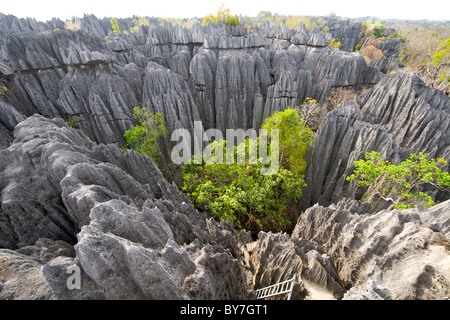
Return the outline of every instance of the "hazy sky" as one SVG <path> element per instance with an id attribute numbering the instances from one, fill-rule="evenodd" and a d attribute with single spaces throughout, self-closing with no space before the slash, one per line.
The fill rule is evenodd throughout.
<path id="1" fill-rule="evenodd" d="M 71 0 L 67 1 L 39 0 L 30 1 L 10 0 L 3 0 L 0 6 L 0 12 L 6 14 L 12 14 L 18 17 L 32 17 L 44 21 L 56 17 L 64 20 L 76 16 L 81 17 L 85 14 L 94 14 L 98 17 L 130 17 L 134 15 L 139 16 L 170 17 L 202 17 L 209 13 L 214 13 L 222 2 L 226 7 L 231 9 L 231 14 L 255 16 L 259 11 L 269 11 L 273 13 L 299 15 L 327 15 L 332 12 L 343 17 L 350 17 L 375 16 L 381 19 L 388 19 L 392 18 L 420 20 L 424 19 L 435 20 L 450 20 L 450 0 L 419 1 L 415 0 L 377 0 L 373 1 L 361 0 L 357 1 L 353 0 L 261 0 L 257 1 L 231 0 L 187 0 L 183 1 L 165 0 L 154 1 L 148 0 L 144 1 L 138 0 L 110 0 L 106 1 L 88 0 Z"/>

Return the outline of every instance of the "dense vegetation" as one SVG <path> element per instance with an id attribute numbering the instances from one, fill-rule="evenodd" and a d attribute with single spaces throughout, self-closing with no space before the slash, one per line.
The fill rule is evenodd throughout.
<path id="1" fill-rule="evenodd" d="M 393 165 L 388 160 L 383 160 L 377 152 L 367 152 L 364 159 L 354 162 L 355 168 L 354 173 L 347 178 L 348 181 L 356 179 L 358 187 L 367 188 L 366 196 L 362 200 L 371 204 L 379 198 L 393 203 L 397 209 L 405 209 L 414 207 L 420 204 L 426 208 L 435 205 L 435 203 L 429 194 L 423 191 L 423 187 L 429 184 L 441 189 L 450 188 L 450 176 L 448 172 L 442 172 L 438 165 L 447 165 L 447 161 L 441 158 L 427 160 L 430 155 L 421 153 L 419 155 L 411 154 L 409 159 L 402 162 L 398 165 Z"/>
<path id="2" fill-rule="evenodd" d="M 450 83 L 450 27 L 448 23 L 425 25 L 403 22 L 398 22 L 392 26 L 397 29 L 399 34 L 405 39 L 405 42 L 400 57 L 401 61 L 406 65 L 408 71 L 411 71 L 419 75 L 429 87 L 441 90 L 449 95 Z"/>
<path id="3" fill-rule="evenodd" d="M 188 193 L 196 206 L 205 210 L 220 220 L 225 219 L 233 223 L 238 227 L 256 231 L 261 230 L 267 230 L 278 231 L 287 228 L 291 222 L 288 217 L 289 210 L 300 198 L 305 185 L 304 176 L 306 165 L 304 158 L 307 147 L 312 143 L 313 132 L 306 126 L 297 112 L 289 108 L 284 111 L 275 113 L 265 121 L 262 127 L 267 131 L 255 139 L 248 138 L 233 149 L 234 164 L 226 164 L 226 141 L 222 140 L 212 143 L 211 148 L 216 150 L 222 149 L 221 158 L 206 164 L 203 158 L 203 164 L 187 164 L 183 166 L 184 185 L 183 190 Z M 261 174 L 261 169 L 269 165 L 262 157 L 261 147 L 260 143 L 261 139 L 267 140 L 269 152 L 278 151 L 279 169 L 266 174 Z M 237 158 L 244 155 L 245 161 L 240 163 Z M 279 134 L 277 141 L 273 138 L 274 131 Z M 273 144 L 278 142 L 278 148 L 274 149 Z"/>
<path id="4" fill-rule="evenodd" d="M 156 164 L 159 164 L 159 138 L 169 132 L 164 125 L 164 118 L 162 113 L 150 113 L 148 109 L 135 106 L 133 112 L 133 118 L 138 121 L 138 124 L 131 129 L 127 130 L 124 136 L 127 142 L 127 146 L 137 151 L 141 154 L 149 156 L 154 160 Z"/>

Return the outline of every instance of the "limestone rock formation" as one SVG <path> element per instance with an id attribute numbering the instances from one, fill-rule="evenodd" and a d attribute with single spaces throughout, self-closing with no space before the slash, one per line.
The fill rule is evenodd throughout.
<path id="1" fill-rule="evenodd" d="M 150 25 L 128 34 L 113 34 L 110 20 L 87 15 L 74 21 L 82 30 L 69 31 L 59 19 L 42 22 L 0 14 L 0 83 L 5 86 L 0 101 L 0 299 L 253 299 L 252 290 L 286 280 L 298 273 L 292 298 L 375 299 L 434 299 L 448 296 L 449 201 L 427 210 L 391 211 L 378 202 L 371 210 L 355 202 L 362 196 L 345 178 L 352 170 L 353 162 L 362 158 L 365 152 L 375 150 L 394 163 L 400 161 L 413 152 L 429 152 L 431 156 L 449 158 L 450 100 L 444 94 L 429 89 L 415 76 L 401 72 L 381 79 L 381 72 L 390 72 L 396 63 L 367 65 L 361 54 L 351 52 L 358 40 L 361 24 L 325 18 L 329 33 L 301 26 L 296 30 L 268 24 L 248 30 L 244 27 L 229 28 L 223 24 L 194 24 L 190 30 L 149 18 Z M 292 235 L 261 232 L 255 242 L 247 231 L 237 233 L 231 224 L 210 219 L 194 209 L 188 197 L 167 181 L 152 160 L 133 151 L 123 152 L 124 132 L 133 126 L 132 109 L 138 105 L 163 114 L 169 131 L 184 127 L 192 132 L 195 121 L 201 121 L 204 129 L 258 129 L 266 117 L 277 111 L 302 104 L 308 96 L 323 103 L 333 88 L 375 86 L 353 101 L 346 101 L 328 114 L 320 125 L 315 145 L 308 151 L 306 181 L 308 185 L 300 205 L 302 212 Z M 395 59 L 400 43 L 396 40 L 383 43 L 383 52 Z M 70 271 L 79 270 L 80 289 L 68 288 Z M 333 38 L 342 39 L 343 50 L 330 50 L 326 42 Z M 120 30 L 128 30 L 135 25 L 131 19 L 118 19 Z M 167 160 L 172 144 L 166 136 L 162 152 Z M 436 199 L 445 198 L 442 194 L 430 189 Z"/>
<path id="2" fill-rule="evenodd" d="M 442 299 L 448 296 L 450 286 L 449 277 L 449 238 L 431 226 L 443 224 L 438 220 L 448 220 L 450 213 L 450 201 L 443 202 L 435 207 L 421 212 L 417 209 L 401 210 L 383 210 L 373 214 L 360 214 L 358 203 L 354 200 L 345 199 L 334 205 L 327 207 L 315 205 L 300 216 L 292 236 L 316 242 L 335 262 L 339 276 L 347 287 L 352 286 L 351 290 L 346 293 L 345 298 L 352 299 L 373 299 L 378 298 L 389 299 Z M 431 218 L 432 214 L 427 214 L 428 210 L 439 211 L 440 217 Z"/>
<path id="3" fill-rule="evenodd" d="M 65 30 L 63 21 L 53 20 L 46 23 L 0 15 L 0 24 L 4 32 L 0 36 L 0 64 L 1 80 L 9 90 L 2 100 L 9 104 L 6 117 L 15 112 L 27 117 L 37 113 L 50 118 L 57 117 L 67 120 L 97 142 L 124 144 L 123 134 L 133 126 L 132 109 L 137 105 L 148 107 L 153 111 L 164 112 L 167 127 L 171 130 L 182 127 L 190 130 L 194 121 L 201 120 L 205 128 L 258 129 L 265 117 L 278 110 L 299 105 L 309 96 L 323 103 L 333 87 L 372 85 L 380 80 L 378 69 L 367 66 L 360 54 L 329 50 L 324 42 L 328 37 L 319 32 L 302 29 L 294 30 L 269 25 L 249 30 L 243 27 L 229 28 L 223 24 L 194 24 L 190 30 L 169 24 L 162 26 L 154 19 L 148 18 L 153 27 L 143 26 L 127 35 L 112 33 L 111 22 L 88 14 L 74 22 L 82 28 L 77 31 Z M 130 19 L 118 19 L 119 27 L 125 31 L 134 25 Z M 2 136 L 12 136 L 12 125 L 0 124 Z M 307 41 L 297 41 L 305 36 Z"/>
<path id="4" fill-rule="evenodd" d="M 0 168 L 2 196 L 0 216 L 2 223 L 1 246 L 5 248 L 18 249 L 15 253 L 6 250 L 3 255 L 18 255 L 18 265 L 29 260 L 20 255 L 34 257 L 33 267 L 37 272 L 36 277 L 42 280 L 40 266 L 56 298 L 73 299 L 101 298 L 106 299 L 193 299 L 245 299 L 250 297 L 241 275 L 234 229 L 226 222 L 219 224 L 200 215 L 185 196 L 173 185 L 168 184 L 153 161 L 132 151 L 124 153 L 114 145 L 97 145 L 79 131 L 69 127 L 60 119 L 51 120 L 35 114 L 17 125 L 13 144 L 1 152 Z M 80 290 L 68 290 L 67 285 L 67 269 L 71 266 L 78 266 L 82 273 Z M 43 242 L 42 238 L 66 242 L 67 246 L 52 247 L 52 243 Z M 3 277 L 3 289 L 9 292 L 13 286 L 8 277 Z M 39 293 L 39 297 L 47 297 L 46 293 Z M 74 245 L 76 255 L 69 249 Z"/>
<path id="5" fill-rule="evenodd" d="M 12 250 L 0 249 L 0 300 L 52 300 L 55 298 L 51 289 L 40 269 L 42 265 L 29 257 L 18 253 Z"/>
<path id="6" fill-rule="evenodd" d="M 450 118 L 450 99 L 440 91 L 432 90 L 425 86 L 419 78 L 409 73 L 399 72 L 382 79 L 375 87 L 353 100 L 344 102 L 326 116 L 321 125 L 314 145 L 307 156 L 308 165 L 306 176 L 307 188 L 304 192 L 301 208 L 305 209 L 316 203 L 327 206 L 332 203 L 336 203 L 343 198 L 360 198 L 362 194 L 355 194 L 356 187 L 353 182 L 349 182 L 344 179 L 353 172 L 353 162 L 364 157 L 365 152 L 372 151 L 378 151 L 382 157 L 394 163 L 398 163 L 407 158 L 412 153 L 427 152 L 432 157 L 441 157 L 449 160 L 450 154 L 449 138 Z M 371 210 L 375 211 L 385 207 L 386 203 L 377 203 Z M 440 194 L 433 193 L 437 198 Z"/>
<path id="7" fill-rule="evenodd" d="M 375 60 L 370 63 L 371 66 L 378 68 L 382 72 L 386 74 L 391 73 L 389 72 L 405 67 L 401 62 L 400 64 L 399 55 L 403 46 L 404 40 L 400 38 L 393 38 L 391 39 L 387 39 L 381 42 L 378 48 L 383 53 L 383 57 Z"/>

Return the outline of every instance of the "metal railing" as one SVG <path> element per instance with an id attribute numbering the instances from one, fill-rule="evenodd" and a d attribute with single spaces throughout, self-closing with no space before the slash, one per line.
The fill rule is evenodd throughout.
<path id="1" fill-rule="evenodd" d="M 257 297 L 257 299 L 261 299 L 282 294 L 289 293 L 287 299 L 288 300 L 290 300 L 294 284 L 297 274 L 296 272 L 293 277 L 290 279 L 270 286 L 259 289 L 258 289 L 254 291 Z"/>

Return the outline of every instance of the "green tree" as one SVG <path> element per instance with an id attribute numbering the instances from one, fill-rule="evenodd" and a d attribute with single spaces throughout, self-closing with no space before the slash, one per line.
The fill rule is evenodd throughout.
<path id="1" fill-rule="evenodd" d="M 385 25 L 381 23 L 382 24 L 375 24 L 373 27 L 373 33 L 376 38 L 380 38 L 384 36 L 385 32 L 386 32 Z"/>
<path id="2" fill-rule="evenodd" d="M 313 142 L 314 133 L 305 123 L 302 118 L 295 109 L 288 108 L 283 111 L 277 112 L 265 120 L 262 125 L 262 129 L 268 130 L 268 135 L 270 139 L 270 133 L 272 129 L 279 129 L 279 135 L 280 165 L 295 172 L 299 175 L 303 175 L 306 170 L 306 162 L 304 158 L 307 149 Z"/>
<path id="3" fill-rule="evenodd" d="M 342 49 L 342 40 L 338 38 L 335 38 L 335 39 L 328 41 L 327 42 L 331 49 L 340 49 L 338 50 Z"/>
<path id="4" fill-rule="evenodd" d="M 231 15 L 231 13 L 230 9 L 226 8 L 225 7 L 223 3 L 222 3 L 215 15 L 211 14 L 206 15 L 202 21 L 202 25 L 204 25 L 207 23 L 213 23 L 218 24 L 216 23 L 222 22 L 229 27 L 235 26 L 240 24 L 239 20 L 240 19 L 236 16 Z"/>
<path id="5" fill-rule="evenodd" d="M 450 38 L 446 38 L 441 44 L 437 52 L 433 56 L 432 67 L 429 72 L 431 74 L 435 74 L 436 81 L 437 85 L 436 84 L 437 89 L 443 90 L 445 91 L 450 85 L 450 71 L 448 67 L 450 62 Z M 440 74 L 440 77 L 436 76 Z M 444 72 L 444 67 L 446 69 Z"/>
<path id="6" fill-rule="evenodd" d="M 164 125 L 164 118 L 162 113 L 150 113 L 147 109 L 136 106 L 133 111 L 133 118 L 137 120 L 138 124 L 134 127 L 126 131 L 124 136 L 127 142 L 127 146 L 135 150 L 141 154 L 149 156 L 159 165 L 159 148 L 158 139 L 162 136 L 168 133 L 168 131 Z"/>
<path id="7" fill-rule="evenodd" d="M 117 19 L 113 18 L 111 18 L 111 23 L 113 30 L 114 33 L 121 33 L 118 23 Z"/>
<path id="8" fill-rule="evenodd" d="M 235 227 L 258 231 L 263 230 L 280 231 L 292 224 L 287 217 L 287 213 L 301 197 L 305 185 L 304 174 L 306 163 L 303 158 L 307 148 L 312 142 L 312 131 L 307 128 L 296 111 L 288 108 L 286 111 L 275 113 L 264 122 L 263 128 L 267 129 L 267 135 L 262 135 L 256 139 L 248 139 L 233 148 L 234 164 L 225 164 L 226 144 L 225 140 L 213 142 L 213 150 L 223 149 L 223 161 L 198 164 L 187 164 L 182 167 L 184 183 L 183 190 L 187 192 L 197 207 L 207 211 L 213 216 L 220 220 L 225 219 L 235 224 Z M 278 129 L 279 135 L 279 146 L 280 168 L 273 175 L 261 175 L 261 168 L 265 166 L 261 160 L 259 139 L 265 139 L 272 144 L 273 129 Z M 252 146 L 256 147 L 259 157 L 257 161 L 252 161 L 257 155 L 251 153 Z M 245 155 L 245 162 L 240 164 L 236 161 L 240 155 Z"/>
<path id="9" fill-rule="evenodd" d="M 262 19 L 262 20 L 267 19 L 269 20 L 273 18 L 273 15 L 271 11 L 261 11 L 257 14 L 257 18 Z"/>
<path id="10" fill-rule="evenodd" d="M 363 201 L 371 203 L 380 198 L 392 202 L 395 207 L 400 210 L 417 206 L 419 203 L 426 207 L 433 206 L 435 203 L 429 194 L 420 191 L 422 186 L 429 184 L 441 189 L 450 187 L 450 176 L 448 172 L 443 172 L 437 165 L 447 165 L 447 161 L 441 158 L 428 160 L 429 155 L 425 153 L 411 154 L 409 159 L 402 162 L 398 165 L 394 165 L 387 161 L 382 159 L 378 152 L 373 151 L 366 153 L 365 158 L 354 163 L 355 167 L 353 174 L 347 177 L 347 181 L 357 180 L 357 186 L 367 188 Z"/>
<path id="11" fill-rule="evenodd" d="M 400 60 L 406 67 L 409 71 L 413 72 L 422 78 L 426 85 L 434 89 L 441 90 L 448 95 L 450 88 L 449 76 L 450 72 L 449 53 L 448 48 L 450 44 L 450 29 L 448 25 L 440 24 L 425 25 L 410 23 L 405 23 L 394 26 L 404 40 L 403 48 L 399 56 Z"/>

